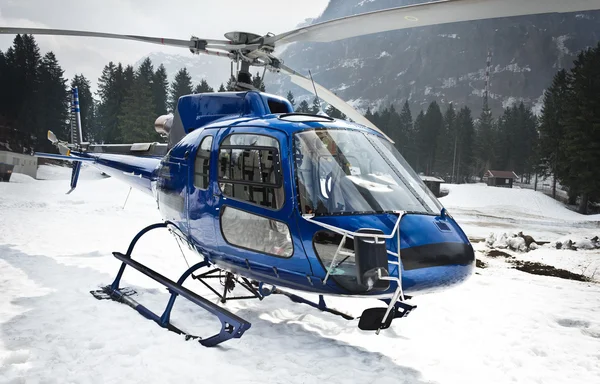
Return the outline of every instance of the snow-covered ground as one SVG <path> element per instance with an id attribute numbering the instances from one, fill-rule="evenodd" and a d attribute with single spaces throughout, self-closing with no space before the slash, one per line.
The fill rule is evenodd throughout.
<path id="1" fill-rule="evenodd" d="M 581 236 L 588 235 L 595 236 L 600 235 L 600 215 L 593 215 L 585 216 L 565 208 L 563 204 L 542 193 L 527 189 L 490 187 L 484 184 L 465 184 L 461 185 L 445 184 L 441 187 L 448 189 L 449 194 L 439 199 L 442 203 L 463 227 L 470 237 L 486 237 L 491 232 L 518 232 L 522 231 L 540 241 L 553 241 L 563 236 L 576 233 Z"/>
<path id="2" fill-rule="evenodd" d="M 514 269 L 501 258 L 485 257 L 486 242 L 475 243 L 478 257 L 488 263 L 465 284 L 447 292 L 413 298 L 418 307 L 408 318 L 398 320 L 378 336 L 358 330 L 356 321 L 349 321 L 273 295 L 263 301 L 229 302 L 226 307 L 253 324 L 241 339 L 231 340 L 215 348 L 206 348 L 164 330 L 122 304 L 94 299 L 88 292 L 111 282 L 120 264 L 110 253 L 125 250 L 132 236 L 146 225 L 161 220 L 153 200 L 133 190 L 124 209 L 128 187 L 85 167 L 77 190 L 67 196 L 69 169 L 41 166 L 38 181 L 16 173 L 9 183 L 0 183 L 0 383 L 164 383 L 168 382 L 249 383 L 381 382 L 392 383 L 600 383 L 600 284 L 527 274 Z M 449 185 L 450 194 L 441 200 L 472 238 L 485 238 L 491 233 L 523 232 L 541 241 L 555 241 L 566 236 L 589 237 L 600 234 L 597 217 L 583 217 L 532 191 Z M 173 237 L 157 232 L 155 237 L 141 239 L 136 258 L 174 279 L 186 266 Z M 186 330 L 204 335 L 215 333 L 218 325 L 210 315 L 179 298 L 172 320 Z M 124 283 L 137 289 L 140 302 L 158 311 L 167 302 L 167 291 L 134 271 L 124 273 Z M 524 260 L 528 258 L 576 271 L 577 267 L 561 260 L 564 255 L 585 254 L 590 258 L 600 258 L 599 250 L 557 250 L 547 244 L 534 251 L 523 253 L 508 251 Z M 329 301 L 336 307 L 356 315 L 376 302 L 338 297 Z M 211 299 L 215 298 L 193 280 L 186 285 Z M 191 264 L 193 255 L 185 253 Z"/>

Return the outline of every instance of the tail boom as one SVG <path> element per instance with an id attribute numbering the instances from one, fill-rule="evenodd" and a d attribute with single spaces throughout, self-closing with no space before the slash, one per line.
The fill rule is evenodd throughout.
<path id="1" fill-rule="evenodd" d="M 35 153 L 36 157 L 48 158 L 61 160 L 65 160 L 74 162 L 73 172 L 71 180 L 71 192 L 76 187 L 79 174 L 79 170 L 82 161 L 89 163 L 104 173 L 119 180 L 124 182 L 132 187 L 152 196 L 153 196 L 153 190 L 152 186 L 157 177 L 157 167 L 159 166 L 161 159 L 152 157 L 142 157 L 127 155 L 103 154 L 70 151 L 65 155 L 45 153 Z"/>

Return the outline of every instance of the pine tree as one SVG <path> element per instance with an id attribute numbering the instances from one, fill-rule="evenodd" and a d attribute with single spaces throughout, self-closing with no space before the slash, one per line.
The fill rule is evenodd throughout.
<path id="1" fill-rule="evenodd" d="M 191 77 L 189 73 L 185 67 L 180 69 L 176 75 L 174 81 L 171 86 L 170 95 L 170 110 L 175 111 L 180 97 L 186 95 L 192 94 L 192 84 Z"/>
<path id="2" fill-rule="evenodd" d="M 147 57 L 142 63 L 139 67 L 136 73 L 136 76 L 141 78 L 145 82 L 150 85 L 153 83 L 154 77 L 154 68 L 151 59 Z"/>
<path id="3" fill-rule="evenodd" d="M 539 165 L 536 170 L 546 176 L 553 175 L 553 188 L 552 197 L 556 198 L 556 191 L 557 179 L 562 177 L 560 170 L 565 159 L 563 143 L 565 138 L 565 132 L 564 128 L 565 118 L 565 107 L 568 102 L 569 86 L 570 80 L 566 71 L 563 69 L 556 74 L 553 80 L 551 87 L 545 91 L 539 129 L 540 131 L 540 138 L 537 157 L 539 160 Z"/>
<path id="4" fill-rule="evenodd" d="M 414 145 L 415 153 L 415 159 L 414 168 L 416 172 L 422 173 L 426 162 L 426 153 L 422 152 L 421 147 L 421 138 L 423 134 L 424 129 L 425 113 L 421 110 L 414 122 L 414 128 L 413 128 L 415 139 Z"/>
<path id="5" fill-rule="evenodd" d="M 373 120 L 373 113 L 371 111 L 370 107 L 368 107 L 366 112 L 364 116 L 364 117 L 372 123 L 374 123 Z"/>
<path id="6" fill-rule="evenodd" d="M 97 110 L 98 136 L 94 140 L 99 143 L 117 143 L 121 141 L 118 129 L 118 117 L 121 112 L 121 108 L 123 88 L 123 69 L 121 64 L 117 65 L 110 61 L 104 68 L 101 76 L 98 80 L 98 91 L 99 101 Z"/>
<path id="7" fill-rule="evenodd" d="M 423 165 L 426 176 L 432 174 L 434 170 L 433 167 L 435 163 L 437 147 L 437 138 L 440 132 L 443 128 L 443 117 L 437 102 L 433 101 L 430 104 L 423 120 L 420 126 L 420 132 L 417 133 L 418 141 L 417 145 L 423 156 L 422 167 Z"/>
<path id="8" fill-rule="evenodd" d="M 43 58 L 40 64 L 39 71 L 39 89 L 36 95 L 38 98 L 37 117 L 37 122 L 34 133 L 38 138 L 37 147 L 46 150 L 51 150 L 52 146 L 46 139 L 48 130 L 52 130 L 60 137 L 68 137 L 68 127 L 66 123 L 68 117 L 69 103 L 68 92 L 66 86 L 67 81 L 63 76 L 64 72 L 60 66 L 53 52 L 48 52 Z"/>
<path id="9" fill-rule="evenodd" d="M 121 94 L 122 99 L 125 99 L 124 98 L 127 93 L 133 86 L 133 85 L 135 78 L 135 73 L 134 69 L 132 65 L 127 65 L 123 71 L 122 81 Z M 121 66 L 120 62 L 118 66 Z"/>
<path id="10" fill-rule="evenodd" d="M 202 79 L 200 83 L 195 87 L 193 93 L 197 94 L 200 93 L 209 93 L 214 92 L 214 89 L 211 87 L 209 85 L 205 79 Z"/>
<path id="11" fill-rule="evenodd" d="M 300 113 L 310 113 L 310 108 L 307 101 L 305 100 L 303 100 L 299 105 L 298 109 L 296 111 Z"/>
<path id="12" fill-rule="evenodd" d="M 11 76 L 9 72 L 10 70 L 5 54 L 0 50 L 0 90 L 6 90 L 10 89 L 10 80 Z M 5 91 L 0 92 L 0 117 L 6 118 L 8 111 L 7 109 L 9 102 L 10 93 Z"/>
<path id="13" fill-rule="evenodd" d="M 498 118 L 494 151 L 496 155 L 496 164 L 498 168 L 505 170 L 516 171 L 515 166 L 515 157 L 516 147 L 515 142 L 517 138 L 515 136 L 517 121 L 518 118 L 517 113 L 516 106 L 512 106 L 504 109 L 503 114 Z"/>
<path id="14" fill-rule="evenodd" d="M 82 140 L 90 142 L 94 142 L 98 134 L 95 130 L 96 129 L 96 125 L 94 121 L 94 102 L 90 87 L 90 82 L 83 74 L 79 75 L 76 74 L 71 82 L 71 88 L 77 87 L 78 89 L 80 109 L 81 121 L 83 137 Z"/>
<path id="15" fill-rule="evenodd" d="M 385 124 L 389 133 L 389 137 L 393 140 L 397 149 L 402 152 L 406 150 L 408 139 L 408 133 L 405 126 L 403 126 L 399 115 L 392 103 L 388 109 L 387 120 Z"/>
<path id="16" fill-rule="evenodd" d="M 147 75 L 141 68 L 136 71 L 132 86 L 128 91 L 124 99 L 122 109 L 118 121 L 118 128 L 122 135 L 123 141 L 128 143 L 157 141 L 158 137 L 154 129 L 154 123 L 155 119 L 154 112 L 155 109 L 152 102 L 152 92 L 151 85 L 147 81 Z"/>
<path id="17" fill-rule="evenodd" d="M 409 163 L 413 166 L 415 165 L 416 156 L 415 139 L 415 134 L 414 134 L 412 117 L 409 105 L 407 99 L 404 104 L 401 112 L 399 116 L 399 122 L 401 131 L 406 132 L 406 138 L 404 143 L 399 143 L 400 145 L 399 149 L 401 153 Z"/>
<path id="18" fill-rule="evenodd" d="M 517 127 L 519 127 L 517 145 L 518 152 L 516 153 L 515 166 L 516 172 L 521 175 L 527 177 L 527 182 L 529 182 L 529 178 L 535 167 L 536 159 L 536 150 L 539 141 L 538 126 L 538 120 L 531 109 L 531 108 L 525 106 L 522 101 L 517 108 Z"/>
<path id="19" fill-rule="evenodd" d="M 600 100 L 598 96 L 600 92 L 600 42 L 596 47 L 587 49 L 579 54 L 571 70 L 572 78 L 570 88 L 567 99 L 564 128 L 565 132 L 564 147 L 566 161 L 561 182 L 569 187 L 570 192 L 577 192 L 580 196 L 579 213 L 587 213 L 587 206 L 590 198 L 596 198 L 600 196 L 600 179 L 598 175 L 600 171 Z"/>
<path id="20" fill-rule="evenodd" d="M 226 92 L 226 90 L 222 82 L 218 90 L 218 92 Z"/>
<path id="21" fill-rule="evenodd" d="M 318 114 L 321 110 L 321 106 L 319 100 L 319 99 L 316 95 L 313 99 L 312 107 L 310 109 L 310 113 L 313 114 Z"/>
<path id="22" fill-rule="evenodd" d="M 456 127 L 456 113 L 453 105 L 451 102 L 447 108 L 443 118 L 443 125 L 438 134 L 436 144 L 437 148 L 436 157 L 436 163 L 434 167 L 437 173 L 445 177 L 451 174 L 454 178 L 455 156 L 455 150 L 458 144 L 458 133 Z"/>
<path id="23" fill-rule="evenodd" d="M 342 119 L 342 120 L 346 119 L 346 116 L 340 111 L 332 105 L 329 105 L 326 109 L 325 113 L 330 117 L 337 119 Z"/>
<path id="24" fill-rule="evenodd" d="M 233 76 L 231 76 L 228 80 L 228 81 L 225 87 L 226 91 L 235 91 L 235 87 L 237 82 L 236 78 Z"/>
<path id="25" fill-rule="evenodd" d="M 45 131 L 43 137 L 39 137 L 41 130 L 37 121 L 43 107 L 37 103 L 39 88 L 39 70 L 41 59 L 39 48 L 31 35 L 16 35 L 11 48 L 7 51 L 6 58 L 7 64 L 11 69 L 8 84 L 12 94 L 7 98 L 8 104 L 6 109 L 8 113 L 8 118 L 14 122 L 14 127 L 20 132 L 20 140 L 23 147 L 33 148 L 38 143 L 43 143 L 46 139 Z"/>
<path id="26" fill-rule="evenodd" d="M 296 102 L 295 101 L 293 93 L 290 91 L 289 90 L 286 96 L 287 100 L 291 103 L 292 107 L 292 109 L 295 109 Z"/>
<path id="27" fill-rule="evenodd" d="M 455 169 L 456 181 L 459 183 L 466 181 L 473 175 L 474 169 L 474 153 L 473 149 L 475 137 L 474 123 L 472 118 L 470 109 L 467 107 L 460 108 L 460 110 L 456 118 L 456 125 L 458 138 L 455 161 Z"/>
<path id="28" fill-rule="evenodd" d="M 495 152 L 496 154 L 496 164 L 499 168 L 516 172 L 521 175 L 529 175 L 532 170 L 534 151 L 537 141 L 537 122 L 530 108 L 526 108 L 522 102 L 518 105 L 514 105 L 505 109 L 497 124 Z"/>
<path id="29" fill-rule="evenodd" d="M 162 63 L 156 70 L 153 75 L 152 88 L 153 100 L 153 104 L 155 107 L 154 116 L 158 117 L 167 113 L 168 105 L 168 92 L 169 84 L 166 69 Z"/>
<path id="30" fill-rule="evenodd" d="M 257 89 L 260 91 L 265 92 L 266 88 L 265 89 L 264 79 L 260 77 L 259 73 L 257 72 L 255 76 L 253 77 L 252 81 L 252 85 Z"/>

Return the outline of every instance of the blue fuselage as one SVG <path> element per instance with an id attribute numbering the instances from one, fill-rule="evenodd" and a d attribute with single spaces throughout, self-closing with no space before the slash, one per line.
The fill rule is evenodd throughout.
<path id="1" fill-rule="evenodd" d="M 306 207 L 301 205 L 300 195 L 304 193 L 299 183 L 298 168 L 299 154 L 294 135 L 300 132 L 332 130 L 363 133 L 378 138 L 383 136 L 363 126 L 339 120 L 323 119 L 286 120 L 268 110 L 278 102 L 291 111 L 291 105 L 284 100 L 253 92 L 242 94 L 220 94 L 211 96 L 193 95 L 180 98 L 171 138 L 171 148 L 165 157 L 157 158 L 102 154 L 79 154 L 111 176 L 117 177 L 154 197 L 164 220 L 172 222 L 197 252 L 219 267 L 263 283 L 326 294 L 389 296 L 398 286 L 393 281 L 386 290 L 366 291 L 357 286 L 355 267 L 346 257 L 335 260 L 336 248 L 349 253 L 353 245 L 314 221 L 352 232 L 367 228 L 387 235 L 392 233 L 398 215 L 387 210 L 378 213 L 360 212 L 315 215 L 312 222 L 306 219 Z M 392 209 L 406 211 L 400 223 L 400 248 L 402 286 L 405 293 L 429 292 L 447 288 L 464 281 L 473 273 L 475 260 L 473 250 L 466 236 L 454 220 L 441 209 L 441 204 L 434 198 L 437 209 L 418 213 L 402 207 Z M 398 236 L 385 240 L 390 262 L 397 259 L 393 254 L 398 252 Z M 390 263 L 387 267 L 391 276 L 398 276 L 397 264 Z M 347 179 L 357 179 L 355 169 L 347 173 Z M 177 128 L 181 133 L 181 139 L 173 142 Z M 243 111 L 236 116 L 228 115 L 237 108 Z M 371 197 L 371 204 L 384 204 Z M 404 193 L 391 187 L 392 193 Z M 384 199 L 391 202 L 389 193 Z"/>
<path id="2" fill-rule="evenodd" d="M 332 294 L 358 294 L 351 285 L 345 284 L 342 276 L 333 276 L 324 284 L 328 263 L 316 250 L 317 234 L 323 232 L 323 228 L 304 219 L 299 210 L 296 181 L 292 156 L 292 137 L 287 126 L 296 125 L 295 129 L 308 129 L 321 128 L 321 123 L 286 124 L 286 130 L 273 123 L 277 118 L 265 119 L 242 119 L 226 125 L 218 124 L 193 131 L 173 148 L 157 169 L 156 199 L 163 218 L 176 224 L 199 253 L 209 258 L 211 262 L 222 268 L 261 282 L 307 291 Z M 451 216 L 436 214 L 423 214 L 407 213 L 400 222 L 402 271 L 402 284 L 405 293 L 428 292 L 443 289 L 462 282 L 472 274 L 474 266 L 474 253 L 467 238 Z M 219 183 L 219 144 L 229 135 L 243 133 L 274 136 L 279 142 L 282 173 L 283 200 L 277 210 L 223 194 L 223 182 Z M 253 243 L 269 236 L 255 228 L 260 222 L 238 220 L 233 224 L 228 224 L 223 214 L 229 208 L 287 225 L 291 239 L 290 251 L 285 257 L 261 248 L 247 246 L 245 242 L 236 242 L 226 238 L 225 234 L 229 233 Z M 314 219 L 353 232 L 363 228 L 374 228 L 390 235 L 398 215 L 389 213 L 351 215 L 321 216 Z M 207 137 L 212 137 L 209 166 L 209 181 L 205 189 L 198 188 L 194 182 L 199 144 Z M 388 250 L 397 253 L 397 238 L 386 241 Z M 387 291 L 363 293 L 367 294 L 388 295 L 397 287 L 393 282 Z M 390 264 L 389 275 L 397 276 L 397 266 Z"/>

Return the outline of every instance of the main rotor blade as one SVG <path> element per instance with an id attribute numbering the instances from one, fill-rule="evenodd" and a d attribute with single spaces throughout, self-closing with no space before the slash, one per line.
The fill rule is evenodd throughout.
<path id="1" fill-rule="evenodd" d="M 278 46 L 285 44 L 299 41 L 310 42 L 329 42 L 359 36 L 394 30 L 465 21 L 538 14 L 575 12 L 600 9 L 600 0 L 441 0 L 432 2 L 394 8 L 346 17 L 320 23 L 300 28 L 265 39 L 265 43 Z"/>
<path id="2" fill-rule="evenodd" d="M 380 133 L 389 140 L 392 141 L 390 138 L 360 113 L 342 99 L 326 88 L 315 82 L 315 88 L 317 89 L 318 97 L 322 99 L 343 113 L 355 122 L 371 128 Z M 293 83 L 314 94 L 313 82 L 308 78 L 304 76 L 292 69 L 280 63 L 279 69 L 284 73 L 290 77 Z"/>
<path id="3" fill-rule="evenodd" d="M 81 37 L 92 37 L 107 38 L 131 40 L 170 46 L 187 48 L 191 49 L 198 48 L 197 43 L 198 41 L 202 41 L 203 45 L 210 44 L 230 44 L 230 42 L 226 40 L 186 40 L 162 38 L 144 36 L 115 34 L 109 33 L 70 30 L 52 29 L 30 28 L 0 27 L 0 34 L 23 34 L 46 35 L 74 36 Z"/>

